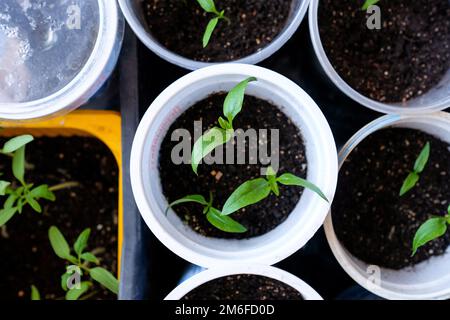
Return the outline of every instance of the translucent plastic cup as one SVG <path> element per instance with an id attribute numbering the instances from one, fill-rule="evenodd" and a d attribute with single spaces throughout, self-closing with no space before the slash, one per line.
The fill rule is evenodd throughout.
<path id="1" fill-rule="evenodd" d="M 186 58 L 171 51 L 157 41 L 148 29 L 146 20 L 142 8 L 142 0 L 119 0 L 119 3 L 126 20 L 137 36 L 149 49 L 162 58 L 174 64 L 189 70 L 193 70 L 212 65 L 218 63 L 201 62 Z M 281 48 L 293 35 L 299 26 L 306 13 L 309 4 L 309 0 L 294 0 L 292 9 L 287 23 L 285 27 L 277 37 L 268 45 L 259 51 L 238 60 L 230 61 L 236 63 L 255 64 L 269 57 Z"/>
<path id="2" fill-rule="evenodd" d="M 311 0 L 309 8 L 309 28 L 313 46 L 317 57 L 323 69 L 333 83 L 345 94 L 360 104 L 379 112 L 390 114 L 402 114 L 406 113 L 410 114 L 427 113 L 443 110 L 450 107 L 450 68 L 441 81 L 427 92 L 419 97 L 409 100 L 405 104 L 401 103 L 385 103 L 374 100 L 363 95 L 354 89 L 344 81 L 333 67 L 327 56 L 320 38 L 318 15 L 320 0 Z"/>
<path id="3" fill-rule="evenodd" d="M 333 215 L 330 211 L 324 225 L 326 236 L 333 253 L 342 267 L 355 281 L 368 290 L 379 296 L 389 299 L 450 299 L 450 249 L 443 255 L 433 257 L 414 266 L 398 270 L 389 269 L 367 264 L 354 256 L 346 249 L 336 236 L 333 225 Z M 372 122 L 357 132 L 344 146 L 339 154 L 339 163 L 341 167 L 354 148 L 368 136 L 379 130 L 390 127 L 398 127 L 416 129 L 432 135 L 450 144 L 450 114 L 443 112 L 438 112 L 433 114 L 421 115 L 386 115 Z"/>

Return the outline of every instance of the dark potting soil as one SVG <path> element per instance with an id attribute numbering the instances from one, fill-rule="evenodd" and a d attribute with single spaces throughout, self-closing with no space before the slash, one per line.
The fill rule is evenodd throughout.
<path id="1" fill-rule="evenodd" d="M 416 264 L 433 256 L 443 254 L 450 243 L 450 234 L 431 242 L 418 250 L 415 256 L 411 258 L 413 238 L 420 225 L 433 216 L 442 216 L 446 214 L 450 199 L 450 145 L 418 130 L 394 128 L 378 131 L 368 137 L 353 150 L 341 169 L 339 175 L 339 185 L 332 209 L 334 229 L 339 239 L 352 254 L 368 263 L 394 269 L 399 269 Z M 402 197 L 399 196 L 399 191 L 406 177 L 412 169 L 416 159 L 426 142 L 431 142 L 431 151 L 429 161 L 421 175 L 419 183 L 410 191 Z"/>
<path id="2" fill-rule="evenodd" d="M 366 13 L 361 8 L 363 1 L 345 1 L 321 0 L 319 8 L 319 22 L 321 39 L 327 54 L 333 66 L 339 74 L 348 84 L 361 93 L 375 100 L 383 102 L 405 102 L 410 99 L 421 95 L 440 82 L 450 66 L 450 5 L 448 0 L 419 0 L 413 1 L 397 0 L 381 1 L 377 4 L 381 9 L 381 18 L 382 26 L 380 30 L 369 30 L 366 25 L 367 20 Z"/>
<path id="3" fill-rule="evenodd" d="M 70 246 L 74 243 L 80 232 L 89 227 L 91 232 L 87 250 L 97 252 L 103 266 L 113 273 L 117 274 L 117 247 L 118 181 L 118 166 L 112 153 L 103 143 L 94 138 L 74 137 L 54 137 L 50 138 L 38 138 L 26 147 L 26 161 L 33 167 L 26 171 L 26 179 L 28 183 L 54 185 L 65 182 L 74 181 L 80 183 L 79 186 L 63 190 L 55 191 L 56 202 L 41 200 L 43 211 L 40 215 L 27 207 L 21 214 L 16 214 L 0 231 L 0 255 L 2 259 L 0 266 L 0 299 L 17 299 L 30 300 L 30 286 L 34 285 L 39 289 L 42 299 L 60 299 L 66 295 L 61 286 L 61 275 L 65 272 L 66 263 L 55 255 L 48 239 L 48 228 L 53 225 L 57 226 L 65 236 Z M 98 292 L 91 299 L 117 299 L 115 295 L 97 285 L 89 292 Z M 11 159 L 1 155 L 0 172 L 6 173 L 4 177 L 9 178 Z M 1 146 L 5 140 L 1 139 Z"/>
<path id="4" fill-rule="evenodd" d="M 226 93 L 218 93 L 198 102 L 182 114 L 171 126 L 163 141 L 159 159 L 161 181 L 164 195 L 171 202 L 191 194 L 201 194 L 208 198 L 211 190 L 214 196 L 214 206 L 220 210 L 227 199 L 236 188 L 248 180 L 260 177 L 260 169 L 267 166 L 260 163 L 254 164 L 200 164 L 198 168 L 198 176 L 195 175 L 190 164 L 175 165 L 171 159 L 171 151 L 179 142 L 171 140 L 171 133 L 177 129 L 187 129 L 194 138 L 194 121 L 202 120 L 203 132 L 214 126 L 218 126 L 217 120 L 222 114 L 223 103 Z M 187 222 L 196 232 L 210 237 L 243 239 L 258 236 L 266 233 L 285 221 L 300 199 L 303 189 L 299 187 L 280 186 L 280 196 L 271 195 L 259 203 L 244 208 L 233 214 L 232 218 L 238 221 L 248 229 L 247 233 L 233 234 L 223 232 L 211 226 L 202 213 L 201 205 L 191 204 L 178 205 L 173 208 L 179 217 Z M 307 172 L 305 149 L 300 131 L 284 113 L 277 107 L 266 101 L 250 96 L 245 96 L 242 112 L 238 114 L 234 121 L 234 128 L 246 130 L 250 128 L 257 130 L 268 129 L 268 145 L 270 149 L 271 139 L 270 129 L 279 129 L 279 174 L 290 172 L 305 179 Z M 249 163 L 249 144 L 247 139 L 246 144 L 246 159 L 245 163 Z"/>
<path id="5" fill-rule="evenodd" d="M 224 20 L 219 21 L 207 47 L 203 49 L 202 42 L 203 34 L 208 23 L 214 16 L 213 14 L 205 13 L 196 0 L 187 0 L 183 1 L 177 0 L 144 0 L 143 4 L 149 29 L 153 36 L 163 45 L 170 50 L 182 56 L 199 61 L 212 62 L 230 61 L 250 55 L 260 50 L 273 41 L 284 28 L 291 11 L 292 0 L 225 0 L 215 1 L 218 11 L 225 10 L 226 17 L 230 19 L 230 23 Z"/>
<path id="6" fill-rule="evenodd" d="M 183 297 L 182 300 L 228 300 L 304 300 L 301 294 L 295 289 L 279 281 L 269 278 L 261 276 L 243 274 L 224 277 L 210 281 L 196 288 Z"/>

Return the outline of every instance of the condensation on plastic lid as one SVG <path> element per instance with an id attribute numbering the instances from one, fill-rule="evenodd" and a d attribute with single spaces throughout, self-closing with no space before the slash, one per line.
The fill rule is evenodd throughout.
<path id="1" fill-rule="evenodd" d="M 44 98 L 62 89 L 74 79 L 88 61 L 96 42 L 99 31 L 100 19 L 98 0 L 70 0 L 53 1 L 31 0 L 1 0 L 0 5 L 0 103 L 17 103 L 28 102 Z"/>

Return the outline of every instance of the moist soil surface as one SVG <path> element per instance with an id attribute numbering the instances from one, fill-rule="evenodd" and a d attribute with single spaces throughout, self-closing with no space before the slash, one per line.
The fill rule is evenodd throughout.
<path id="1" fill-rule="evenodd" d="M 365 11 L 361 10 L 363 1 L 346 1 L 320 0 L 319 17 L 320 34 L 324 48 L 333 66 L 342 78 L 352 87 L 364 95 L 382 102 L 405 102 L 410 99 L 421 95 L 440 82 L 442 78 L 450 67 L 450 5 L 448 0 L 419 0 L 413 1 L 397 0 L 381 1 L 377 4 L 381 9 L 381 19 L 382 25 L 380 30 L 370 30 L 366 25 L 367 19 Z"/>
<path id="2" fill-rule="evenodd" d="M 26 146 L 26 162 L 33 167 L 26 171 L 26 181 L 30 183 L 54 185 L 71 181 L 79 182 L 79 186 L 63 190 L 55 191 L 56 199 L 54 203 L 44 200 L 40 200 L 43 210 L 41 214 L 33 211 L 27 206 L 21 214 L 17 214 L 7 223 L 6 227 L 0 228 L 0 256 L 3 257 L 0 266 L 0 299 L 19 299 L 30 300 L 30 286 L 34 285 L 39 289 L 42 299 L 61 299 L 66 295 L 61 286 L 61 276 L 65 270 L 66 263 L 55 255 L 48 239 L 48 228 L 54 224 L 62 231 L 70 246 L 74 243 L 80 232 L 89 227 L 91 231 L 87 251 L 99 251 L 98 256 L 101 261 L 100 265 L 116 275 L 117 269 L 118 168 L 113 154 L 103 143 L 94 138 L 72 137 L 55 137 L 53 138 L 38 138 Z M 89 292 L 98 292 L 90 299 L 117 299 L 115 295 L 97 285 Z M 11 163 L 10 158 L 1 155 L 0 170 L 8 180 L 12 179 L 9 175 Z M 6 141 L 1 138 L 0 145 Z"/>
<path id="3" fill-rule="evenodd" d="M 304 300 L 301 294 L 295 289 L 279 281 L 269 278 L 261 276 L 243 274 L 224 277 L 210 281 L 196 288 L 183 297 L 182 300 L 267 300 Z"/>
<path id="4" fill-rule="evenodd" d="M 215 62 L 235 60 L 250 55 L 264 48 L 278 36 L 285 26 L 292 7 L 292 0 L 225 0 L 215 1 L 217 10 L 225 10 L 225 16 L 231 21 L 220 20 L 213 34 L 207 47 L 203 48 L 202 44 L 203 34 L 210 19 L 215 18 L 214 14 L 204 12 L 196 0 L 144 0 L 143 4 L 149 29 L 153 36 L 163 45 L 170 50 L 184 57 L 205 62 Z"/>
<path id="5" fill-rule="evenodd" d="M 160 175 L 163 191 L 169 203 L 191 194 L 200 194 L 208 198 L 210 190 L 214 196 L 214 206 L 219 210 L 234 190 L 244 182 L 261 176 L 260 169 L 268 167 L 255 160 L 256 164 L 249 164 L 249 143 L 246 139 L 246 164 L 200 164 L 198 168 L 198 176 L 195 175 L 190 164 L 175 165 L 171 159 L 172 149 L 180 142 L 171 140 L 172 133 L 177 129 L 187 129 L 194 138 L 194 121 L 202 120 L 203 132 L 214 126 L 218 126 L 217 120 L 222 114 L 223 103 L 226 93 L 218 93 L 196 103 L 182 114 L 170 127 L 164 139 L 160 153 Z M 200 234 L 211 237 L 240 239 L 258 236 L 266 233 L 285 221 L 300 199 L 303 189 L 299 187 L 281 185 L 279 198 L 273 194 L 264 200 L 256 204 L 246 207 L 230 216 L 248 229 L 247 233 L 235 234 L 223 232 L 211 226 L 203 214 L 201 205 L 193 204 L 183 204 L 172 207 L 178 216 Z M 289 172 L 305 179 L 307 172 L 305 148 L 300 131 L 284 113 L 277 107 L 268 102 L 252 96 L 245 96 L 243 107 L 233 122 L 233 128 L 246 130 L 251 128 L 257 131 L 261 129 L 268 129 L 267 141 L 270 151 L 271 141 L 270 129 L 279 129 L 279 175 Z M 258 134 L 259 139 L 263 136 Z"/>
<path id="6" fill-rule="evenodd" d="M 450 199 L 450 145 L 420 131 L 396 128 L 378 131 L 368 137 L 354 149 L 340 170 L 338 190 L 332 207 L 333 225 L 338 238 L 351 253 L 367 263 L 394 269 L 399 269 L 416 264 L 433 256 L 443 254 L 450 243 L 450 233 L 419 248 L 415 256 L 411 258 L 413 238 L 420 225 L 433 216 L 442 216 L 446 214 Z M 413 168 L 415 161 L 427 141 L 431 143 L 430 157 L 417 185 L 402 197 L 398 195 L 404 180 Z"/>

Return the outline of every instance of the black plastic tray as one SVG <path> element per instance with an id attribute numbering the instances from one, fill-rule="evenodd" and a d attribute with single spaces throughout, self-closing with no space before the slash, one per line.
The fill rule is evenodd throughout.
<path id="1" fill-rule="evenodd" d="M 123 123 L 124 203 L 124 222 L 125 236 L 122 254 L 122 263 L 120 299 L 163 299 L 178 283 L 189 264 L 164 247 L 151 233 L 141 218 L 134 202 L 129 179 L 129 159 L 132 140 L 140 118 L 157 95 L 178 78 L 189 72 L 159 58 L 138 41 L 129 29 L 127 29 L 120 62 L 120 98 Z M 260 65 L 283 74 L 301 86 L 317 103 L 327 118 L 333 131 L 338 148 L 344 144 L 354 133 L 367 123 L 381 115 L 362 106 L 349 99 L 332 84 L 322 70 L 315 56 L 310 39 L 306 17 L 301 26 L 294 36 L 280 51 Z M 326 299 L 333 299 L 350 296 L 342 293 L 356 285 L 337 263 L 329 248 L 322 227 L 309 243 L 295 254 L 276 265 L 298 276 L 315 288 Z M 350 292 L 358 294 L 365 293 L 357 289 Z"/>

